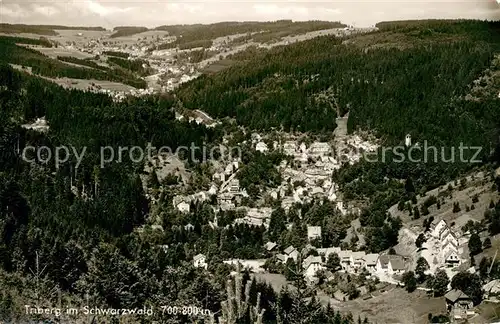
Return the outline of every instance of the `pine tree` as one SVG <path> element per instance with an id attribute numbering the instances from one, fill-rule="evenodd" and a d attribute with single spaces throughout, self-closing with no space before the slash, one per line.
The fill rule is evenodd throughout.
<path id="1" fill-rule="evenodd" d="M 469 251 L 471 256 L 475 255 L 481 252 L 482 250 L 482 243 L 480 238 L 478 234 L 477 233 L 473 233 L 470 238 L 468 244 Z"/>
<path id="2" fill-rule="evenodd" d="M 487 237 L 483 242 L 483 249 L 487 249 L 491 247 L 492 246 L 491 241 L 489 237 Z"/>
<path id="3" fill-rule="evenodd" d="M 447 290 L 448 285 L 449 283 L 449 279 L 445 271 L 440 269 L 436 272 L 436 276 L 434 278 L 432 282 L 432 288 L 436 297 L 443 296 Z"/>
<path id="4" fill-rule="evenodd" d="M 418 219 L 420 218 L 420 214 L 419 210 L 417 206 L 415 206 L 414 209 L 413 213 L 413 217 L 414 219 Z"/>

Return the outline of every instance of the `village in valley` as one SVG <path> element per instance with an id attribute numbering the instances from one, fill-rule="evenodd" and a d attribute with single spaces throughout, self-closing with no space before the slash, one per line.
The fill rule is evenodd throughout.
<path id="1" fill-rule="evenodd" d="M 484 226 L 483 212 L 473 211 L 481 206 L 484 211 L 492 207 L 491 202 L 498 200 L 498 193 L 491 190 L 491 175 L 481 171 L 471 176 L 468 185 L 455 182 L 420 195 L 414 208 L 416 213 L 422 211 L 424 218 L 404 216 L 400 206 L 394 206 L 388 211 L 391 215 L 403 218 L 403 225 L 398 234 L 400 243 L 393 248 L 379 253 L 370 253 L 370 248 L 366 246 L 358 218 L 363 204 L 343 199 L 343 194 L 336 183 L 332 181 L 332 174 L 344 164 L 354 165 L 362 159 L 364 154 L 375 152 L 379 146 L 374 138 L 359 134 L 349 135 L 344 131 L 348 116 L 337 119 L 338 127 L 331 142 L 322 142 L 288 135 L 272 136 L 253 133 L 241 144 L 262 155 L 278 153 L 286 157 L 275 168 L 280 175 L 281 184 L 260 192 L 256 200 L 252 199 L 246 189 L 241 186 L 238 174 L 241 170 L 242 161 L 236 157 L 225 161 L 211 161 L 211 180 L 205 186 L 207 190 L 172 196 L 171 206 L 184 215 L 191 214 L 198 204 L 210 204 L 215 216 L 208 224 L 212 229 L 220 226 L 219 213 L 234 212 L 233 225 L 242 224 L 270 231 L 276 209 L 289 212 L 292 207 L 316 202 L 333 204 L 335 214 L 347 221 L 347 233 L 340 245 L 324 246 L 326 233 L 321 226 L 305 224 L 301 246 L 281 245 L 279 241 L 269 240 L 262 245 L 262 258 L 254 259 L 236 258 L 220 260 L 223 264 L 233 267 L 233 275 L 243 270 L 249 272 L 259 280 L 272 283 L 277 281 L 276 289 L 294 287 L 297 272 L 310 287 L 316 287 L 322 303 L 334 305 L 340 309 L 347 309 L 354 314 L 367 315 L 352 308 L 354 300 L 361 304 L 386 298 L 410 283 L 420 295 L 418 301 L 411 299 L 417 308 L 421 299 L 434 300 L 428 311 L 434 315 L 445 314 L 456 321 L 481 318 L 473 306 L 472 298 L 462 291 L 451 288 L 451 281 L 456 274 L 463 272 L 478 274 L 478 255 L 475 261 L 469 249 L 471 238 L 479 227 Z M 165 176 L 172 172 L 185 184 L 190 183 L 189 173 L 175 156 L 158 156 L 146 170 L 150 177 L 152 173 L 163 183 Z M 483 285 L 484 303 L 500 303 L 494 296 L 500 292 L 500 280 L 494 280 Z M 442 298 L 432 298 L 433 289 L 429 287 L 429 280 L 444 273 L 447 279 Z M 207 270 L 213 260 L 210 251 L 200 251 L 192 259 L 193 266 Z M 489 253 L 491 268 L 497 256 L 496 249 L 492 260 L 490 238 L 483 235 L 479 241 L 481 251 Z M 164 188 L 148 189 L 145 175 L 143 183 L 154 205 Z M 455 204 L 447 200 L 455 196 L 464 204 L 468 203 L 464 210 L 457 211 Z M 163 231 L 162 223 L 153 220 L 152 228 Z M 402 142 L 407 147 L 412 146 L 409 134 Z M 186 232 L 194 230 L 194 225 L 189 223 L 184 226 Z M 296 224 L 292 222 L 284 225 L 291 232 Z M 424 316 L 416 311 L 410 311 L 411 316 Z M 207 116 L 210 125 L 215 122 Z M 199 124 L 208 120 L 200 118 Z M 232 225 L 226 222 L 226 229 Z"/>
<path id="2" fill-rule="evenodd" d="M 282 46 L 324 35 L 334 35 L 338 36 L 369 32 L 375 28 L 357 28 L 351 26 L 343 28 L 334 28 L 309 32 L 277 39 L 272 42 L 260 42 L 251 40 L 250 34 L 238 34 L 212 39 L 210 47 L 198 46 L 183 48 L 169 45 L 175 43 L 182 35 L 175 36 L 164 30 L 142 30 L 130 35 L 117 35 L 121 30 L 54 30 L 57 35 L 43 36 L 54 45 L 50 48 L 37 45 L 23 45 L 24 47 L 40 52 L 44 55 L 78 67 L 98 69 L 111 67 L 109 58 L 124 58 L 130 62 L 142 62 L 142 69 L 147 72 L 140 78 L 146 81 L 147 86 L 143 89 L 117 82 L 98 80 L 87 80 L 63 77 L 54 79 L 48 79 L 64 87 L 90 91 L 100 93 L 105 93 L 113 97 L 115 101 L 121 101 L 130 96 L 143 96 L 171 91 L 183 84 L 197 78 L 207 71 L 213 72 L 227 67 L 226 58 L 251 48 L 265 50 L 278 46 Z M 15 68 L 30 73 L 32 67 L 10 64 Z M 23 33 L 19 36 L 38 39 L 41 35 Z M 194 58 L 201 52 L 207 57 L 201 60 Z M 242 40 L 250 37 L 249 41 Z M 251 35 L 260 33 L 255 32 Z"/>
<path id="3" fill-rule="evenodd" d="M 93 96 L 109 95 L 110 110 L 130 102 L 131 114 L 122 116 L 126 122 L 145 119 L 143 124 L 126 124 L 115 131 L 148 133 L 132 141 L 139 147 L 167 139 L 177 150 L 152 149 L 149 156 L 130 163 L 132 189 L 140 221 L 127 220 L 125 241 L 133 239 L 143 245 L 116 248 L 140 253 L 160 261 L 158 267 L 167 273 L 163 283 L 176 278 L 199 277 L 219 288 L 221 279 L 238 282 L 244 275 L 248 283 L 259 282 L 279 296 L 298 291 L 297 300 L 315 303 L 362 321 L 374 323 L 487 323 L 500 312 L 500 170 L 495 161 L 464 167 L 432 164 L 373 160 L 391 144 L 397 145 L 406 154 L 414 148 L 422 149 L 423 136 L 403 123 L 389 136 L 372 127 L 373 115 L 364 126 L 352 116 L 363 102 L 354 109 L 348 95 L 340 99 L 331 79 L 318 85 L 305 110 L 325 112 L 325 123 L 314 124 L 313 131 L 306 130 L 307 114 L 290 117 L 298 119 L 285 127 L 280 118 L 295 111 L 292 104 L 284 114 L 278 110 L 286 89 L 297 87 L 297 98 L 308 92 L 307 85 L 320 74 L 300 73 L 293 78 L 274 71 L 263 82 L 262 92 L 249 92 L 260 73 L 234 81 L 239 86 L 224 88 L 207 76 L 236 64 L 233 55 L 252 53 L 328 35 L 345 38 L 337 44 L 363 47 L 379 28 L 337 28 L 298 33 L 259 42 L 251 38 L 255 33 L 237 34 L 210 39 L 209 45 L 193 46 L 208 39 L 195 40 L 183 48 L 182 33 L 175 37 L 160 28 L 115 37 L 122 30 L 57 30 L 57 35 L 45 37 L 54 47 L 25 44 L 19 46 L 71 66 L 109 73 L 102 80 L 39 76 L 67 88 L 83 90 Z M 83 165 L 80 172 L 71 160 L 54 185 L 68 184 L 67 196 L 83 205 L 99 201 L 99 195 L 107 195 L 99 175 L 103 168 L 101 159 L 101 167 Z M 18 128 L 36 138 L 53 134 L 58 125 L 41 114 L 21 122 Z M 374 92 L 384 83 L 374 71 L 374 78 L 342 76 L 337 80 L 349 89 L 362 85 Z M 267 108 L 267 99 L 277 111 L 272 117 L 264 107 L 254 116 L 239 117 L 237 112 L 218 110 L 219 100 L 229 106 L 241 99 L 235 111 L 249 111 L 256 102 Z M 193 296 L 212 293 L 205 283 L 196 281 Z M 10 63 L 11 68 L 33 77 L 33 67 Z M 116 113 L 104 112 L 95 116 L 115 122 L 123 110 Z M 201 80 L 214 87 L 213 92 L 202 92 L 196 82 Z M 203 142 L 205 146 L 193 149 L 185 139 Z M 173 127 L 164 134 L 158 134 L 159 124 Z M 122 164 L 108 163 L 109 170 L 125 168 Z M 278 120 L 275 124 L 260 120 L 263 115 Z M 359 56 L 364 58 L 374 46 L 361 50 Z M 425 38 L 426 30 L 407 37 Z M 111 62 L 130 63 L 129 70 Z M 154 118 L 163 113 L 163 120 L 157 124 Z M 17 137 L 16 154 L 20 154 L 20 143 Z M 189 101 L 195 92 L 201 99 Z M 125 83 L 140 82 L 142 88 Z M 124 207 L 123 214 L 129 217 L 130 210 Z M 153 110 L 150 116 L 142 105 Z M 500 97 L 496 87 L 492 96 Z M 39 35 L 21 35 L 39 39 Z M 122 83 L 112 78 L 123 77 Z"/>

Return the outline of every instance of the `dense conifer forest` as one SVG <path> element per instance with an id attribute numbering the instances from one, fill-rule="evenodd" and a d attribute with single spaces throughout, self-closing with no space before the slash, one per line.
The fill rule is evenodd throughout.
<path id="1" fill-rule="evenodd" d="M 158 309 L 163 305 L 194 305 L 216 313 L 225 297 L 222 295 L 229 269 L 220 262 L 222 258 L 234 256 L 253 258 L 261 256 L 264 228 L 243 225 L 213 230 L 205 224 L 215 216 L 211 208 L 200 205 L 187 218 L 169 208 L 168 197 L 161 201 L 166 232 L 162 235 L 148 229 L 142 234 L 133 231 L 134 227 L 144 224 L 150 211 L 139 177 L 142 167 L 127 160 L 99 168 L 99 150 L 100 146 L 137 145 L 168 145 L 174 148 L 182 143 L 217 143 L 221 137 L 221 129 L 211 130 L 196 124 L 176 122 L 172 109 L 174 97 L 166 96 L 132 99 L 123 103 L 113 103 L 109 96 L 64 89 L 44 80 L 18 72 L 3 64 L 0 69 L 0 151 L 0 234 L 0 282 L 0 319 L 19 321 L 26 318 L 24 304 L 34 304 L 41 300 L 44 306 L 56 305 L 60 295 L 75 305 L 85 305 L 84 296 L 90 297 L 92 305 L 120 308 L 149 306 Z M 277 294 L 269 286 L 252 281 L 249 299 L 255 303 L 257 291 L 261 293 L 261 307 L 265 307 L 265 323 L 274 323 L 277 317 L 295 319 L 308 319 L 307 324 L 319 320 L 325 323 L 351 323 L 352 319 L 328 309 L 318 312 L 321 308 L 315 299 L 303 304 L 303 297 L 287 290 Z M 86 147 L 85 158 L 75 173 L 76 161 L 72 159 L 57 168 L 51 163 L 23 162 L 15 147 L 45 145 L 54 149 L 58 145 L 70 145 L 80 152 Z M 200 275 L 190 262 L 195 249 L 220 250 L 220 255 L 214 254 L 209 262 L 216 275 Z M 19 123 L 43 116 L 50 122 L 50 132 L 43 134 L 21 128 Z M 36 269 L 37 259 L 44 265 L 44 277 L 34 290 L 30 269 Z M 168 315 L 174 323 L 185 323 L 187 317 Z M 245 286 L 251 282 L 247 274 L 237 285 Z M 228 214 L 220 221 L 229 222 L 236 216 Z M 183 229 L 188 222 L 195 224 L 193 231 Z M 164 318 L 160 311 L 151 320 Z M 85 187 L 88 199 L 81 198 Z M 75 193 L 71 183 L 80 192 Z"/>
<path id="2" fill-rule="evenodd" d="M 101 27 L 95 27 L 73 26 L 47 25 L 32 25 L 18 24 L 14 24 L 0 23 L 0 32 L 9 34 L 22 33 L 30 33 L 40 35 L 51 36 L 55 36 L 59 34 L 54 30 L 76 30 L 99 31 L 105 31 L 105 29 Z"/>
<path id="3" fill-rule="evenodd" d="M 149 29 L 145 27 L 123 26 L 125 27 L 115 27 L 114 29 L 114 33 L 109 37 L 113 38 L 131 36 L 140 33 L 148 31 Z"/>

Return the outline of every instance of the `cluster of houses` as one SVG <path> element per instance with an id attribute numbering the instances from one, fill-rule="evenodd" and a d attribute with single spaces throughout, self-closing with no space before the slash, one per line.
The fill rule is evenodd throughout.
<path id="1" fill-rule="evenodd" d="M 376 253 L 368 253 L 361 251 L 343 250 L 339 247 L 321 248 L 315 248 L 308 244 L 301 252 L 292 246 L 287 247 L 283 252 L 275 254 L 278 261 L 286 264 L 290 258 L 296 263 L 300 256 L 308 254 L 311 250 L 315 250 L 317 255 L 311 254 L 302 261 L 302 265 L 305 277 L 312 282 L 316 279 L 318 271 L 326 270 L 326 263 L 332 254 L 337 254 L 340 261 L 340 271 L 355 274 L 359 273 L 362 269 L 366 269 L 370 273 L 375 276 L 381 275 L 381 281 L 388 276 L 403 274 L 407 268 L 405 260 L 401 256 L 395 255 L 380 255 Z M 272 242 L 268 242 L 265 246 L 266 250 L 270 252 L 274 251 L 277 247 L 276 243 Z"/>
<path id="2" fill-rule="evenodd" d="M 276 142 L 274 144 L 274 149 L 281 149 L 284 153 L 294 156 L 294 160 L 301 162 L 301 166 L 283 161 L 278 168 L 283 177 L 282 183 L 276 188 L 269 189 L 266 194 L 275 199 L 279 199 L 283 208 L 287 211 L 294 204 L 300 204 L 309 202 L 315 199 L 325 198 L 336 203 L 337 209 L 343 214 L 360 212 L 355 208 L 351 208 L 345 204 L 336 184 L 330 180 L 334 170 L 340 168 L 341 164 L 332 155 L 332 149 L 329 143 L 323 142 L 314 142 L 308 146 L 302 142 L 289 140 L 282 145 Z M 246 209 L 246 216 L 237 220 L 236 223 L 245 223 L 251 225 L 268 226 L 272 210 L 268 208 L 249 209 L 241 206 L 243 198 L 248 197 L 246 190 L 241 187 L 237 175 L 241 162 L 237 159 L 224 162 L 220 161 L 216 162 L 216 169 L 212 177 L 212 184 L 209 190 L 186 196 L 179 195 L 173 198 L 173 206 L 180 211 L 186 213 L 190 211 L 190 207 L 193 202 L 203 202 L 215 195 L 217 202 L 215 210 L 235 210 Z M 268 152 L 268 146 L 259 134 L 253 133 L 252 141 L 257 151 Z"/>
<path id="3" fill-rule="evenodd" d="M 208 191 L 204 191 L 198 192 L 194 194 L 185 196 L 183 195 L 178 195 L 173 198 L 173 204 L 177 210 L 183 213 L 190 213 L 190 208 L 192 203 L 199 203 L 203 202 L 207 200 L 212 196 L 216 194 L 216 187 L 212 186 Z"/>
<path id="4" fill-rule="evenodd" d="M 278 244 L 274 242 L 267 242 L 264 246 L 265 251 L 279 262 L 285 264 L 290 260 L 297 262 L 302 259 L 302 266 L 304 275 L 307 280 L 314 282 L 317 278 L 318 272 L 327 270 L 326 264 L 331 256 L 335 254 L 339 256 L 339 268 L 333 270 L 338 270 L 346 273 L 357 274 L 364 269 L 374 276 L 379 277 L 380 281 L 387 281 L 385 279 L 394 275 L 402 275 L 407 269 L 407 262 L 403 257 L 396 255 L 381 255 L 377 253 L 368 253 L 361 251 L 344 250 L 339 247 L 317 248 L 308 243 L 300 252 L 292 245 L 285 248 L 280 254 L 278 251 Z M 262 271 L 262 266 L 266 260 L 228 260 L 225 264 L 233 264 L 237 263 L 256 272 Z M 321 226 L 307 226 L 307 235 L 310 242 L 321 237 Z M 194 257 L 193 261 L 194 267 L 202 267 L 206 268 L 206 255 L 199 254 Z M 248 213 L 258 213 L 258 209 L 250 209 Z"/>
<path id="5" fill-rule="evenodd" d="M 460 246 L 464 243 L 459 240 L 459 235 L 455 232 L 452 229 L 446 221 L 441 219 L 442 220 L 434 220 L 430 226 L 430 231 L 425 233 L 426 242 L 423 245 L 423 249 L 419 252 L 421 256 L 425 258 L 430 266 L 431 272 L 435 272 L 439 268 L 454 269 L 460 266 L 464 261 L 462 258 L 463 250 Z"/>
<path id="6" fill-rule="evenodd" d="M 284 161 L 280 164 L 279 169 L 283 177 L 283 182 L 276 188 L 268 192 L 272 198 L 281 200 L 281 205 L 286 211 L 295 203 L 306 203 L 316 198 L 326 198 L 331 201 L 337 202 L 337 208 L 344 214 L 360 211 L 348 208 L 342 200 L 336 184 L 330 180 L 333 172 L 341 167 L 344 162 L 353 163 L 360 159 L 363 151 L 373 151 L 378 146 L 362 140 L 359 136 L 347 137 L 332 144 L 327 142 L 313 142 L 309 146 L 297 140 L 288 140 L 283 143 L 274 140 L 270 149 L 260 135 L 253 133 L 251 139 L 256 151 L 264 153 L 273 150 L 277 150 L 294 158 L 292 163 Z M 338 148 L 338 152 L 332 149 Z M 342 156 L 336 154 L 340 152 Z"/>
<path id="7" fill-rule="evenodd" d="M 149 51 L 150 48 L 158 43 L 167 40 L 170 36 L 162 36 L 158 35 L 139 39 L 133 44 L 128 44 L 118 40 L 113 42 L 109 41 L 104 41 L 104 38 L 93 39 L 85 43 L 79 42 L 69 42 L 62 47 L 69 50 L 78 50 L 83 53 L 102 56 L 105 52 L 113 51 L 126 53 L 130 55 L 130 59 L 140 58 L 147 61 L 150 67 L 158 73 L 144 78 L 148 81 L 153 81 L 147 89 L 134 89 L 130 92 L 118 91 L 113 91 L 107 92 L 117 101 L 123 100 L 127 95 L 138 96 L 145 95 L 156 92 L 161 89 L 165 91 L 171 91 L 183 83 L 187 82 L 200 76 L 202 74 L 197 72 L 194 65 L 183 61 L 173 59 L 177 53 L 175 50 L 155 51 Z M 159 84 L 163 74 L 169 76 L 160 88 Z"/>
<path id="8" fill-rule="evenodd" d="M 440 252 L 441 259 L 447 266 L 456 267 L 460 265 L 461 261 L 459 251 L 459 242 L 457 236 L 453 233 L 451 229 L 445 220 L 441 220 L 435 223 L 435 225 L 431 224 L 432 234 L 436 240 L 437 248 Z"/>

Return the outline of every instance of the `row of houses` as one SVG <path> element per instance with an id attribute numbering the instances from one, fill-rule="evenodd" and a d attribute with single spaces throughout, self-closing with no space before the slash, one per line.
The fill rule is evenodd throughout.
<path id="1" fill-rule="evenodd" d="M 438 251 L 436 254 L 440 260 L 439 264 L 443 264 L 449 267 L 457 267 L 461 264 L 461 260 L 459 250 L 459 241 L 457 235 L 452 231 L 450 227 L 444 219 L 439 221 L 435 220 L 431 225 L 431 231 L 430 236 L 434 239 L 433 250 Z"/>
<path id="2" fill-rule="evenodd" d="M 287 141 L 280 146 L 284 154 L 294 156 L 297 154 L 306 154 L 310 155 L 315 156 L 327 155 L 333 151 L 329 143 L 323 142 L 314 142 L 308 147 L 303 141 L 300 145 L 295 141 L 291 140 Z"/>
<path id="3" fill-rule="evenodd" d="M 317 251 L 319 255 L 309 255 L 302 263 L 303 269 L 306 277 L 313 279 L 319 270 L 326 270 L 326 263 L 332 254 L 337 254 L 340 260 L 340 270 L 350 273 L 357 273 L 364 268 L 375 275 L 379 274 L 392 275 L 405 273 L 406 267 L 406 262 L 401 256 L 395 255 L 380 255 L 376 253 L 367 253 L 363 251 L 359 251 L 343 250 L 337 247 L 323 248 L 315 248 L 309 245 L 301 252 L 292 246 L 287 247 L 283 252 L 276 255 L 278 261 L 286 264 L 289 259 L 293 259 L 296 263 L 301 254 L 306 254 L 309 250 L 313 249 Z M 265 247 L 269 251 L 276 248 L 276 243 L 268 242 Z"/>

